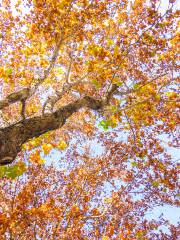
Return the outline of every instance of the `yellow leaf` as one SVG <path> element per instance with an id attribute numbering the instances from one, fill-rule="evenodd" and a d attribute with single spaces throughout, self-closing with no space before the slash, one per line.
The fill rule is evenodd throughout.
<path id="1" fill-rule="evenodd" d="M 112 198 L 106 198 L 105 197 L 104 202 L 108 204 L 111 203 L 112 203 Z"/>
<path id="2" fill-rule="evenodd" d="M 119 53 L 119 47 L 117 46 L 115 46 L 114 51 L 114 55 L 116 58 Z"/>
<path id="3" fill-rule="evenodd" d="M 109 240 L 109 237 L 108 236 L 104 236 L 103 235 L 102 240 Z"/>
<path id="4" fill-rule="evenodd" d="M 45 160 L 41 158 L 37 163 L 40 165 L 41 165 L 45 164 Z"/>
<path id="5" fill-rule="evenodd" d="M 112 46 L 114 43 L 115 42 L 111 39 L 108 39 L 107 42 L 108 46 Z"/>
<path id="6" fill-rule="evenodd" d="M 65 141 L 61 140 L 57 146 L 57 148 L 61 150 L 65 150 L 67 147 L 67 143 Z"/>
<path id="7" fill-rule="evenodd" d="M 52 150 L 53 146 L 50 144 L 43 144 L 42 147 L 43 150 L 45 155 L 50 154 L 48 153 Z"/>
<path id="8" fill-rule="evenodd" d="M 32 102 L 30 103 L 26 106 L 26 112 L 28 116 L 33 114 L 37 112 L 38 112 L 38 104 L 36 104 Z"/>
<path id="9" fill-rule="evenodd" d="M 109 124 L 112 128 L 115 128 L 117 126 L 118 122 L 116 117 L 115 116 L 111 116 L 109 120 L 110 121 Z"/>

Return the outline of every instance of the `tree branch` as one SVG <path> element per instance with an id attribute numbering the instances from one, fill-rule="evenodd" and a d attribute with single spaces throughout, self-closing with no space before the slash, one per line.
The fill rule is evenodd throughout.
<path id="1" fill-rule="evenodd" d="M 43 77 L 38 79 L 37 82 L 32 88 L 25 88 L 19 91 L 13 93 L 7 96 L 6 99 L 2 100 L 0 100 L 0 110 L 4 108 L 9 106 L 9 105 L 26 99 L 33 95 L 39 86 L 40 85 L 41 85 L 48 76 L 50 72 L 53 67 L 58 56 L 59 50 L 64 40 L 62 36 L 56 46 L 54 51 L 48 68 L 44 71 L 44 75 Z"/>
<path id="2" fill-rule="evenodd" d="M 0 165 L 5 165 L 13 162 L 18 154 L 21 150 L 22 144 L 35 137 L 37 137 L 49 131 L 54 130 L 60 128 L 64 125 L 66 121 L 71 115 L 79 110 L 84 107 L 87 107 L 94 110 L 98 110 L 102 108 L 109 103 L 110 98 L 117 89 L 118 88 L 116 85 L 112 85 L 112 87 L 108 95 L 107 93 L 106 99 L 100 99 L 102 100 L 95 99 L 89 96 L 86 96 L 78 100 L 63 107 L 52 113 L 39 116 L 23 120 L 8 127 L 0 129 Z"/>
<path id="3" fill-rule="evenodd" d="M 10 104 L 24 100 L 28 98 L 30 91 L 30 89 L 29 88 L 25 88 L 25 89 L 18 91 L 7 96 L 6 99 L 0 101 L 0 110 L 4 108 L 9 106 Z"/>
<path id="4" fill-rule="evenodd" d="M 55 104 L 63 97 L 65 93 L 67 93 L 74 87 L 81 83 L 85 83 L 87 82 L 82 80 L 85 79 L 88 74 L 87 74 L 85 75 L 78 80 L 78 81 L 70 83 L 65 83 L 63 86 L 62 90 L 60 91 L 56 90 L 56 95 L 50 96 L 48 97 L 43 106 L 42 112 L 44 116 L 45 113 L 47 111 L 45 110 L 49 108 L 52 113 Z M 47 107 L 48 105 L 48 108 Z"/>

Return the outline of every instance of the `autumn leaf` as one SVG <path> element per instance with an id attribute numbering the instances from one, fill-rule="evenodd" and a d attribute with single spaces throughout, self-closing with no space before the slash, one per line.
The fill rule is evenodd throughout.
<path id="1" fill-rule="evenodd" d="M 42 144 L 42 148 L 45 155 L 48 155 L 53 148 L 54 147 L 50 144 Z"/>
<path id="2" fill-rule="evenodd" d="M 40 150 L 35 150 L 35 152 L 31 153 L 30 158 L 29 156 L 29 160 L 31 163 L 41 165 L 45 163 L 45 160 L 41 157 Z"/>
<path id="3" fill-rule="evenodd" d="M 109 240 L 109 237 L 108 236 L 104 236 L 103 235 L 102 240 Z"/>
<path id="4" fill-rule="evenodd" d="M 61 140 L 56 146 L 57 148 L 61 150 L 65 150 L 67 147 L 67 143 L 63 140 Z"/>
<path id="5" fill-rule="evenodd" d="M 109 125 L 107 121 L 103 120 L 99 123 L 99 126 L 103 127 L 103 128 L 105 131 L 108 130 Z"/>
<path id="6" fill-rule="evenodd" d="M 13 69 L 12 68 L 8 68 L 7 70 L 6 68 L 6 72 L 7 76 L 8 76 L 12 75 L 13 71 Z"/>

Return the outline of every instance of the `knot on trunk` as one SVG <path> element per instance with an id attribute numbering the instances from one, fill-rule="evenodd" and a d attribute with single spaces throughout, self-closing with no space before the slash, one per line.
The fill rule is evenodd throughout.
<path id="1" fill-rule="evenodd" d="M 0 130 L 0 166 L 9 164 L 13 162 L 16 157 L 18 152 L 18 148 L 14 142 L 12 142 L 7 133 Z"/>

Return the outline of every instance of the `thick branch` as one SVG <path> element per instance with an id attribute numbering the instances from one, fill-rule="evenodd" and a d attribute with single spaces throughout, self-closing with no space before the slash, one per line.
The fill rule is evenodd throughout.
<path id="1" fill-rule="evenodd" d="M 24 100 L 28 98 L 30 91 L 28 88 L 25 88 L 25 89 L 18 91 L 7 96 L 6 99 L 0 101 L 0 110 L 4 108 L 9 106 L 10 104 Z"/>
<path id="2" fill-rule="evenodd" d="M 109 93 L 109 94 L 105 100 L 98 100 L 88 96 L 85 97 L 67 105 L 50 114 L 47 114 L 36 117 L 25 119 L 15 124 L 5 128 L 0 129 L 0 165 L 5 165 L 13 162 L 17 155 L 21 150 L 21 145 L 34 137 L 37 137 L 49 131 L 54 130 L 60 128 L 64 125 L 66 121 L 72 114 L 76 112 L 83 107 L 87 107 L 94 110 L 98 110 L 108 104 L 109 98 L 112 94 L 116 91 L 117 87 L 113 86 Z"/>

